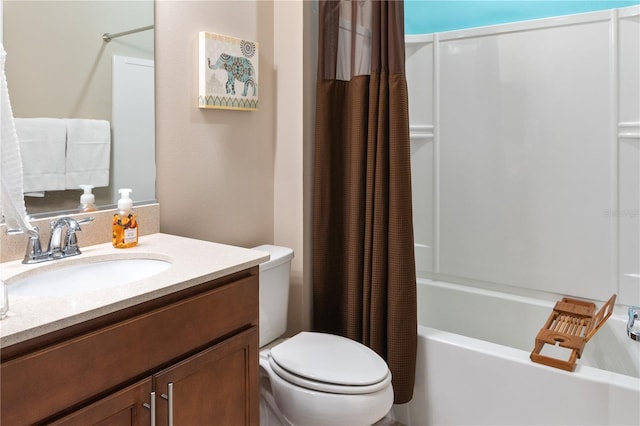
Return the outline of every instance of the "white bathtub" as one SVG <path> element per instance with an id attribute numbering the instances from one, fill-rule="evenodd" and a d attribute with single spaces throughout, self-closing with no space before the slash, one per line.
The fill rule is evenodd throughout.
<path id="1" fill-rule="evenodd" d="M 640 344 L 626 337 L 626 314 L 616 311 L 587 345 L 573 373 L 532 362 L 529 358 L 537 332 L 544 324 L 554 305 L 554 301 L 546 301 L 452 284 L 418 279 L 418 301 L 419 330 L 416 382 L 413 400 L 407 404 L 393 406 L 396 420 L 411 426 L 449 425 L 640 425 Z"/>

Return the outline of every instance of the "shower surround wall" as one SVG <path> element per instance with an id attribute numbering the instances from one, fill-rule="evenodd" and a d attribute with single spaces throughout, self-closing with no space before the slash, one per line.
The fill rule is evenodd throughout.
<path id="1" fill-rule="evenodd" d="M 409 88 L 417 275 L 446 281 L 555 296 L 559 293 L 603 301 L 616 292 L 619 303 L 640 305 L 640 7 L 635 7 L 427 35 L 407 36 L 407 75 Z"/>

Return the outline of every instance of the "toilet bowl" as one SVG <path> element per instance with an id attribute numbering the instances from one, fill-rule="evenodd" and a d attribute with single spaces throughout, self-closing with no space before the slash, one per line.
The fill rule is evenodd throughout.
<path id="1" fill-rule="evenodd" d="M 391 375 L 385 362 L 372 350 L 361 344 L 343 337 L 321 333 L 303 332 L 269 349 L 263 350 L 260 355 L 260 365 L 269 377 L 273 397 L 283 417 L 292 425 L 319 426 L 333 425 L 340 426 L 371 425 L 385 416 L 393 404 L 393 391 L 391 383 Z"/>
<path id="2" fill-rule="evenodd" d="M 261 388 L 261 424 L 270 426 L 274 424 L 316 426 L 343 426 L 370 425 L 383 418 L 389 411 L 393 403 L 393 391 L 390 372 L 384 360 L 370 348 L 344 337 L 324 333 L 302 332 L 284 341 L 276 341 L 285 333 L 290 267 L 293 252 L 287 248 L 265 245 L 254 249 L 271 253 L 271 260 L 260 265 L 260 346 Z M 262 412 L 268 410 L 269 414 Z"/>

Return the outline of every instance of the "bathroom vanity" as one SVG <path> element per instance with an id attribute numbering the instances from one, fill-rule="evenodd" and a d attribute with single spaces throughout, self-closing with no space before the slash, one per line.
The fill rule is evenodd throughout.
<path id="1" fill-rule="evenodd" d="M 171 261 L 172 265 L 165 271 L 134 283 L 74 296 L 18 297 L 10 300 L 10 317 L 2 321 L 1 408 L 0 423 L 10 425 L 41 423 L 72 425 L 105 424 L 130 425 L 195 425 L 200 424 L 259 425 L 258 362 L 258 265 L 269 258 L 267 253 L 161 234 L 140 238 L 139 247 L 120 251 L 111 248 L 109 244 L 87 247 L 77 261 L 89 262 L 107 259 L 111 256 L 156 257 Z M 2 277 L 11 286 L 12 278 L 33 272 L 18 261 L 3 264 Z"/>

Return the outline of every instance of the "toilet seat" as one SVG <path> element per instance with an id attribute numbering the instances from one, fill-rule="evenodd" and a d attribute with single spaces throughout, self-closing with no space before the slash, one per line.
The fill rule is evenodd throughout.
<path id="1" fill-rule="evenodd" d="M 391 375 L 386 363 L 379 355 L 369 348 L 359 343 L 344 337 L 322 333 L 308 332 L 303 332 L 271 348 L 269 359 L 270 365 L 275 373 L 283 379 L 293 384 L 314 390 L 339 394 L 365 394 L 379 391 L 390 385 Z"/>
<path id="2" fill-rule="evenodd" d="M 381 390 L 388 386 L 391 381 L 391 376 L 390 371 L 387 375 L 381 382 L 370 385 L 341 385 L 311 380 L 294 374 L 288 371 L 277 364 L 271 356 L 269 362 L 271 367 L 276 374 L 288 382 L 308 389 L 337 394 L 363 394 L 376 392 Z"/>

